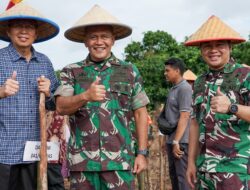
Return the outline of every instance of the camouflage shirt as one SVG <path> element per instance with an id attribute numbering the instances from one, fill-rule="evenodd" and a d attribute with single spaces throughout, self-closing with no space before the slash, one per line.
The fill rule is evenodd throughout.
<path id="1" fill-rule="evenodd" d="M 211 112 L 210 105 L 211 98 L 216 95 L 217 88 L 220 86 L 221 91 L 231 99 L 229 100 L 233 103 L 250 106 L 250 69 L 243 67 L 238 64 L 228 64 L 225 65 L 224 69 L 219 72 L 211 71 L 201 76 L 195 81 L 193 99 L 193 117 L 195 117 L 199 125 L 200 135 L 199 141 L 200 145 L 200 155 L 197 160 L 197 166 L 200 171 L 209 172 L 225 172 L 250 174 L 250 124 L 238 118 L 232 114 L 223 114 Z"/>
<path id="2" fill-rule="evenodd" d="M 137 69 L 133 64 L 127 63 L 117 59 L 112 55 L 109 59 L 101 63 L 95 63 L 91 61 L 88 56 L 84 61 L 69 65 L 62 70 L 61 75 L 62 84 L 57 90 L 56 95 L 67 96 L 76 95 L 86 91 L 98 75 L 101 79 L 100 84 L 104 84 L 106 91 L 106 96 L 105 101 L 99 102 L 89 102 L 78 110 L 75 114 L 70 116 L 71 136 L 69 142 L 69 155 L 68 157 L 71 171 L 95 171 L 118 170 L 128 170 L 132 168 L 135 154 L 135 123 L 133 111 L 139 108 L 147 105 L 149 101 L 142 85 L 142 78 Z"/>

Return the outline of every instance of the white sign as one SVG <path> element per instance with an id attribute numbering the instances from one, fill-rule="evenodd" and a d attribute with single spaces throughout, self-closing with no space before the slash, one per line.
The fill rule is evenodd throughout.
<path id="1" fill-rule="evenodd" d="M 23 158 L 23 161 L 40 161 L 40 141 L 27 141 L 25 146 Z M 58 161 L 59 157 L 59 146 L 60 148 L 59 142 L 47 142 L 47 157 L 48 161 Z"/>

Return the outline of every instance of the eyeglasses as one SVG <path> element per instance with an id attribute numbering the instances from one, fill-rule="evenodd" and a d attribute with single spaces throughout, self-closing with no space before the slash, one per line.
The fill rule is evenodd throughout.
<path id="1" fill-rule="evenodd" d="M 37 28 L 36 25 L 29 23 L 14 23 L 10 24 L 10 27 L 16 29 L 21 30 L 19 29 L 33 30 Z"/>

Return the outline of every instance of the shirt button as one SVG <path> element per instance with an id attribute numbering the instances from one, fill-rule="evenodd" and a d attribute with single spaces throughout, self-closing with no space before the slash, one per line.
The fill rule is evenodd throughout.
<path id="1" fill-rule="evenodd" d="M 33 96 L 30 96 L 30 100 L 32 97 Z"/>
<path id="2" fill-rule="evenodd" d="M 32 125 L 30 125 L 30 128 L 32 128 Z"/>

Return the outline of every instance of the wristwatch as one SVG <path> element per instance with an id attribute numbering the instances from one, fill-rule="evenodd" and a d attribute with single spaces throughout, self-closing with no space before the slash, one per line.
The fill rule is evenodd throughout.
<path id="1" fill-rule="evenodd" d="M 229 113 L 234 114 L 236 114 L 238 111 L 238 106 L 239 105 L 235 104 L 232 103 L 229 107 Z"/>
<path id="2" fill-rule="evenodd" d="M 148 157 L 149 153 L 149 150 L 147 149 L 143 149 L 145 150 L 139 150 L 137 151 L 137 155 L 141 154 L 142 155 L 146 157 Z"/>

